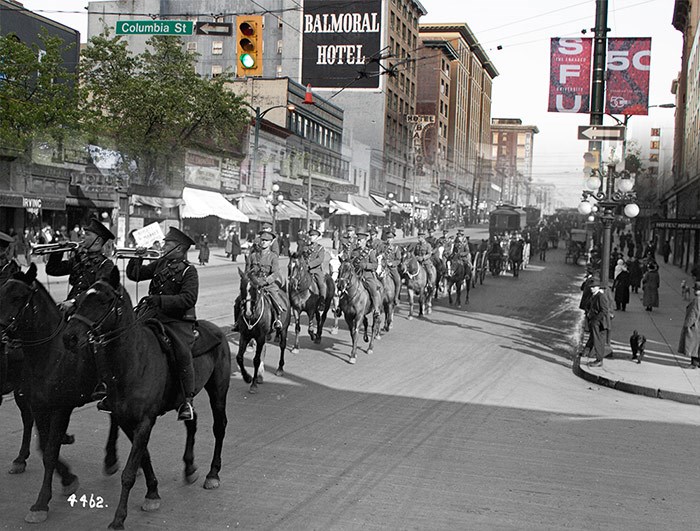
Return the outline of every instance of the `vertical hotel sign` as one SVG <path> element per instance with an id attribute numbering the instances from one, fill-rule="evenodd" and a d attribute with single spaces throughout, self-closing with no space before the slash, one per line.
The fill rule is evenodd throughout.
<path id="1" fill-rule="evenodd" d="M 551 38 L 551 58 L 549 99 L 548 112 L 588 113 L 590 106 L 591 64 L 592 38 Z"/>
<path id="2" fill-rule="evenodd" d="M 302 27 L 302 84 L 310 84 L 315 88 L 353 88 L 376 89 L 380 87 L 380 67 L 378 58 L 381 47 L 381 30 L 382 0 L 305 0 Z"/>
<path id="3" fill-rule="evenodd" d="M 648 115 L 649 82 L 651 51 L 651 38 L 608 38 L 606 94 L 606 113 L 611 114 L 638 115 Z"/>

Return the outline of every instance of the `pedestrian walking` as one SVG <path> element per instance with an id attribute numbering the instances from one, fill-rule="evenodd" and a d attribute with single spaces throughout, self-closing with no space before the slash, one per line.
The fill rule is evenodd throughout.
<path id="1" fill-rule="evenodd" d="M 643 276 L 643 272 L 640 264 L 637 258 L 633 257 L 629 263 L 628 268 L 630 275 L 630 286 L 633 293 L 638 293 L 640 288 Z"/>
<path id="2" fill-rule="evenodd" d="M 236 262 L 239 254 L 241 254 L 241 244 L 240 239 L 237 232 L 233 228 L 230 232 L 231 240 L 231 258 L 233 262 Z"/>
<path id="3" fill-rule="evenodd" d="M 546 261 L 546 254 L 548 246 L 548 241 L 545 233 L 540 231 L 539 240 L 539 259 L 542 261 Z"/>
<path id="4" fill-rule="evenodd" d="M 611 319 L 607 294 L 601 286 L 600 281 L 594 280 L 591 284 L 592 295 L 587 313 L 587 317 L 589 332 L 589 338 L 585 348 L 595 355 L 595 360 L 587 364 L 592 367 L 598 367 L 602 366 L 605 353 L 605 349 L 610 329 Z"/>
<path id="5" fill-rule="evenodd" d="M 658 271 L 658 265 L 654 262 L 650 262 L 647 271 L 642 278 L 643 298 L 643 304 L 645 307 L 646 311 L 652 311 L 652 308 L 659 307 L 659 295 L 658 291 L 660 283 L 660 277 Z"/>
<path id="6" fill-rule="evenodd" d="M 199 265 L 203 266 L 207 264 L 210 256 L 210 252 L 208 238 L 208 234 L 201 234 L 198 242 L 199 252 L 198 258 L 199 262 Z"/>
<path id="7" fill-rule="evenodd" d="M 700 282 L 695 282 L 694 287 L 694 297 L 686 307 L 685 317 L 680 337 L 678 349 L 678 353 L 689 356 L 691 361 L 690 369 L 697 369 L 700 365 L 700 356 L 699 352 L 700 346 Z"/>
<path id="8" fill-rule="evenodd" d="M 662 254 L 664 259 L 664 263 L 668 263 L 669 256 L 671 253 L 671 246 L 669 241 L 665 240 L 662 245 Z"/>
<path id="9" fill-rule="evenodd" d="M 626 311 L 626 307 L 629 302 L 630 294 L 630 274 L 623 260 L 619 258 L 615 271 L 615 275 L 613 283 L 613 287 L 616 310 Z"/>

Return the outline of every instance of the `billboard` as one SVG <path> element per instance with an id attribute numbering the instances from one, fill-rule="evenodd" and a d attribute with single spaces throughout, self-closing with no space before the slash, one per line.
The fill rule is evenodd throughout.
<path id="1" fill-rule="evenodd" d="M 588 113 L 590 108 L 591 62 L 592 38 L 551 38 L 550 84 L 548 112 Z"/>
<path id="2" fill-rule="evenodd" d="M 381 48 L 382 26 L 382 0 L 305 0 L 302 21 L 302 85 L 310 84 L 315 88 L 329 88 L 333 89 L 350 88 L 378 89 L 380 85 L 380 66 L 378 60 Z"/>
<path id="3" fill-rule="evenodd" d="M 609 114 L 640 115 L 648 115 L 649 82 L 651 51 L 651 38 L 608 38 L 607 63 L 606 98 L 605 112 Z"/>

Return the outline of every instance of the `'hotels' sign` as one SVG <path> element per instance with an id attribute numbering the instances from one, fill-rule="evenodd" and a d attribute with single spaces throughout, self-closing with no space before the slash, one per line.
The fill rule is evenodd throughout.
<path id="1" fill-rule="evenodd" d="M 382 0 L 305 0 L 302 28 L 302 84 L 310 84 L 315 88 L 362 88 L 377 89 L 380 85 L 379 66 L 378 57 L 381 45 L 381 24 Z"/>

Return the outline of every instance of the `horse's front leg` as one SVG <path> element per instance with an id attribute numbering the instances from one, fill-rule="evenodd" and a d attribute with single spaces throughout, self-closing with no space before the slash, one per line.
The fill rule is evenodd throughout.
<path id="1" fill-rule="evenodd" d="M 284 376 L 285 355 L 285 351 L 287 343 L 287 330 L 285 329 L 280 332 L 280 339 L 279 343 L 280 351 L 280 356 L 277 369 L 276 368 L 275 375 L 279 377 Z"/>
<path id="2" fill-rule="evenodd" d="M 346 319 L 347 324 L 350 331 L 352 344 L 350 357 L 349 362 L 351 365 L 356 363 L 357 337 L 358 335 L 361 317 L 359 316 L 353 316 L 355 317 L 351 320 Z"/>
<path id="3" fill-rule="evenodd" d="M 408 299 L 409 307 L 408 317 L 407 318 L 409 321 L 413 319 L 413 310 L 414 300 L 415 294 L 413 290 L 410 286 L 407 286 Z"/>
<path id="4" fill-rule="evenodd" d="M 300 322 L 301 310 L 294 310 L 295 328 L 295 338 L 294 345 L 292 351 L 293 354 L 299 354 L 299 335 L 301 327 Z"/>
<path id="5" fill-rule="evenodd" d="M 369 345 L 367 351 L 368 356 L 373 354 L 373 349 L 374 341 L 379 331 L 379 327 L 381 323 L 381 314 L 373 313 L 372 320 L 372 327 L 370 340 Z"/>
<path id="6" fill-rule="evenodd" d="M 32 414 L 27 393 L 19 393 L 19 389 L 15 389 L 14 394 L 16 404 L 20 411 L 23 427 L 23 433 L 21 445 L 18 455 L 13 462 L 9 472 L 11 474 L 16 474 L 23 473 L 26 468 L 26 461 L 30 454 L 30 445 L 32 434 L 32 430 L 34 423 L 34 418 Z"/>
<path id="7" fill-rule="evenodd" d="M 110 415 L 110 427 L 107 441 L 105 449 L 105 454 L 103 466 L 103 475 L 110 476 L 114 474 L 118 471 L 119 467 L 116 444 L 118 436 L 119 426 L 113 415 Z"/>
<path id="8" fill-rule="evenodd" d="M 243 334 L 241 334 L 239 340 L 239 345 L 237 354 L 236 359 L 238 365 L 245 383 L 251 383 L 252 379 L 245 367 L 244 360 L 244 356 L 248 342 L 249 340 L 244 338 Z"/>
<path id="9" fill-rule="evenodd" d="M 449 305 L 451 305 L 453 304 L 452 293 L 452 283 L 451 281 L 447 283 L 447 287 L 448 301 Z"/>
<path id="10" fill-rule="evenodd" d="M 368 334 L 368 320 L 366 315 L 362 317 L 363 329 L 363 338 L 364 342 L 368 342 L 369 341 Z"/>
<path id="11" fill-rule="evenodd" d="M 192 484 L 198 479 L 199 475 L 197 471 L 197 467 L 194 462 L 194 447 L 197 428 L 197 413 L 195 412 L 192 420 L 185 421 L 186 429 L 186 440 L 185 451 L 183 455 L 183 461 L 185 466 L 183 475 L 184 479 L 187 484 Z"/>
<path id="12" fill-rule="evenodd" d="M 335 294 L 333 298 L 333 310 L 334 324 L 331 330 L 331 335 L 337 335 L 338 331 L 339 311 L 340 306 L 339 299 L 339 295 Z"/>
<path id="13" fill-rule="evenodd" d="M 266 348 L 266 342 L 262 339 L 256 342 L 256 352 L 254 358 L 254 372 L 251 384 L 249 391 L 252 395 L 258 392 L 258 384 L 262 382 L 259 378 L 259 372 L 264 349 Z"/>

